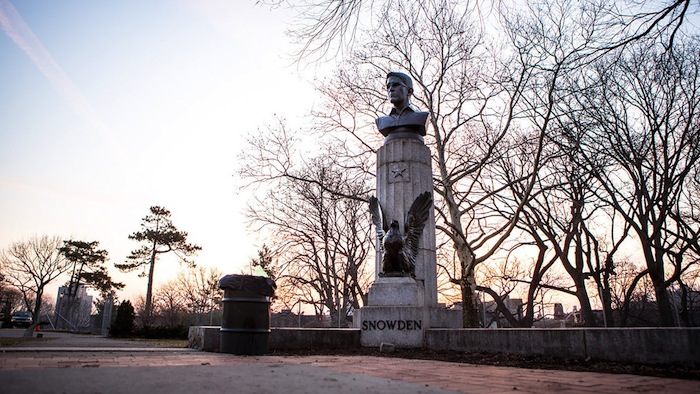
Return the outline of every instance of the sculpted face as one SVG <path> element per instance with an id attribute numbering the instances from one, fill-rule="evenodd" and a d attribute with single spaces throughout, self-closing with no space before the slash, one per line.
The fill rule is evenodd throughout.
<path id="1" fill-rule="evenodd" d="M 386 142 L 393 138 L 413 138 L 423 143 L 422 136 L 426 136 L 426 126 L 428 122 L 428 112 L 418 111 L 410 105 L 410 100 L 413 93 L 413 79 L 408 75 L 401 72 L 389 72 L 385 80 L 388 98 L 393 107 L 387 116 L 381 116 L 375 119 L 377 127 L 381 134 L 387 137 Z"/>
<path id="2" fill-rule="evenodd" d="M 408 104 L 408 99 L 412 93 L 412 89 L 407 87 L 404 83 L 400 78 L 394 76 L 390 76 L 387 80 L 387 91 L 390 101 L 395 107 L 400 108 L 406 107 Z"/>

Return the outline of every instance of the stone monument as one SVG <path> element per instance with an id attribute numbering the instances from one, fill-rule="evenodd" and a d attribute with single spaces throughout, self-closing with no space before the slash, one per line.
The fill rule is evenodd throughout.
<path id="1" fill-rule="evenodd" d="M 390 343 L 400 347 L 422 347 L 424 343 L 424 331 L 431 326 L 431 311 L 437 308 L 437 291 L 435 245 L 435 224 L 432 194 L 431 150 L 423 142 L 429 113 L 416 111 L 410 104 L 410 97 L 413 91 L 411 78 L 407 74 L 392 72 L 387 75 L 386 88 L 393 107 L 389 115 L 378 118 L 375 123 L 385 139 L 377 154 L 377 196 L 370 201 L 373 223 L 377 231 L 376 279 L 369 289 L 367 305 L 355 313 L 355 326 L 361 329 L 361 345 L 366 346 L 379 346 L 383 343 Z"/>

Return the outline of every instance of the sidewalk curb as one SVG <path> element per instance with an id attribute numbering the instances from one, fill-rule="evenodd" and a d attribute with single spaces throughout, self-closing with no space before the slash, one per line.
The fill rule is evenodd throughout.
<path id="1" fill-rule="evenodd" d="M 145 347 L 49 347 L 43 346 L 41 347 L 4 347 L 0 348 L 0 353 L 29 352 L 68 352 L 72 353 L 81 352 L 163 352 L 186 353 L 199 353 L 199 351 L 187 348 Z"/>

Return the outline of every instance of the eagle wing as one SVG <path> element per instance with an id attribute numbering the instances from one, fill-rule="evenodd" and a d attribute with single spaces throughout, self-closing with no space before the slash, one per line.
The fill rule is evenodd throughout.
<path id="1" fill-rule="evenodd" d="M 432 207 L 432 200 L 430 192 L 424 192 L 417 197 L 414 201 L 407 213 L 404 229 L 405 229 L 405 249 L 404 253 L 411 264 L 415 264 L 415 260 L 418 253 L 418 243 L 425 225 L 429 217 L 430 211 Z"/>
<path id="2" fill-rule="evenodd" d="M 370 211 L 372 218 L 372 222 L 374 225 L 377 233 L 377 237 L 379 245 L 381 251 L 383 251 L 383 239 L 385 235 L 389 228 L 386 217 L 377 198 L 373 196 L 369 198 L 370 207 Z"/>

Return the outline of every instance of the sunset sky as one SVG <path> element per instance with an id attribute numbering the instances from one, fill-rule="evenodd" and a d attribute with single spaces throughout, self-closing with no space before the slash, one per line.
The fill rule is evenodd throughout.
<path id="1" fill-rule="evenodd" d="M 275 114 L 294 120 L 303 117 L 314 103 L 314 93 L 309 82 L 313 75 L 302 75 L 291 59 L 292 48 L 284 32 L 290 21 L 288 13 L 259 6 L 248 0 L 196 0 L 95 2 L 87 1 L 0 1 L 0 249 L 36 233 L 97 242 L 109 252 L 112 275 L 127 283 L 122 299 L 145 293 L 145 279 L 137 278 L 137 273 L 121 274 L 111 264 L 121 262 L 137 244 L 126 237 L 137 229 L 152 204 L 169 208 L 174 224 L 204 249 L 195 260 L 201 266 L 216 266 L 226 273 L 238 273 L 263 242 L 247 232 L 242 214 L 247 197 L 238 191 L 236 164 L 245 136 L 272 122 Z M 156 285 L 174 277 L 180 267 L 170 260 L 156 265 Z M 48 294 L 55 297 L 55 285 Z"/>

